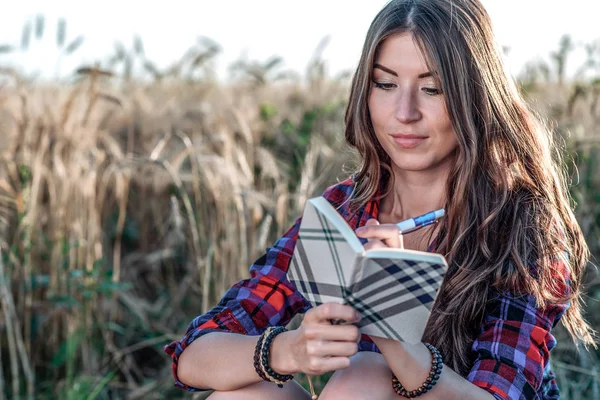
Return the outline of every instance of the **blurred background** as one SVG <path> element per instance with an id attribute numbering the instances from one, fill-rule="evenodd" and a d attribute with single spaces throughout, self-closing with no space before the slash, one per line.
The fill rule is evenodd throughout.
<path id="1" fill-rule="evenodd" d="M 247 268 L 301 213 L 305 200 L 345 177 L 354 159 L 343 143 L 343 117 L 349 85 L 369 23 L 386 1 L 257 1 L 140 3 L 108 1 L 97 3 L 61 1 L 22 1 L 1 12 L 0 24 L 0 399 L 75 399 L 202 398 L 173 388 L 170 361 L 161 347 L 180 337 L 193 317 L 211 308 L 232 283 L 247 276 Z M 597 1 L 485 0 L 510 69 L 531 106 L 552 124 L 555 134 L 563 139 L 575 210 L 594 257 L 585 277 L 586 315 L 595 328 L 600 328 L 600 282 L 595 268 L 600 252 L 600 32 L 597 17 L 600 6 Z M 564 399 L 600 399 L 600 364 L 597 351 L 577 349 L 560 325 L 554 332 L 559 341 L 552 358 Z M 320 388 L 328 379 L 317 379 Z"/>

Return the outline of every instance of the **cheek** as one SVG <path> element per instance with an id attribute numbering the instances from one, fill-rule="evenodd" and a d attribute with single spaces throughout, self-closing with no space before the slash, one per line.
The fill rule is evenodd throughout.
<path id="1" fill-rule="evenodd" d="M 375 129 L 377 134 L 378 132 L 385 123 L 385 113 L 384 106 L 381 102 L 377 100 L 377 97 L 373 95 L 369 97 L 368 106 L 372 124 Z"/>
<path id="2" fill-rule="evenodd" d="M 455 141 L 456 139 L 456 135 L 451 122 L 449 121 L 444 121 L 443 125 L 441 126 L 440 127 L 440 131 L 443 132 L 444 136 L 451 140 Z"/>
<path id="3" fill-rule="evenodd" d="M 374 103 L 372 94 L 370 95 L 368 99 L 368 108 L 370 117 L 373 124 L 374 126 L 378 118 L 377 117 L 377 108 Z"/>
<path id="4" fill-rule="evenodd" d="M 456 134 L 452 127 L 452 125 L 449 125 L 446 132 L 445 143 L 446 143 L 445 148 L 446 146 L 447 151 L 451 152 L 457 149 L 458 149 L 458 139 Z"/>
<path id="5" fill-rule="evenodd" d="M 452 123 L 445 107 L 437 111 L 438 118 L 437 131 L 441 133 L 444 140 L 450 144 L 455 147 L 458 143 L 456 134 Z"/>

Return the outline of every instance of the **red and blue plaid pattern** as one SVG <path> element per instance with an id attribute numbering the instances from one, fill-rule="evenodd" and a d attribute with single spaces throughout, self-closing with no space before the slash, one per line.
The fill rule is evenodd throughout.
<path id="1" fill-rule="evenodd" d="M 473 366 L 466 378 L 478 386 L 488 391 L 497 399 L 559 399 L 558 388 L 549 362 L 550 352 L 556 345 L 556 341 L 550 332 L 567 308 L 568 304 L 550 306 L 543 309 L 537 308 L 532 297 L 515 297 L 502 293 L 489 302 L 487 313 L 479 334 L 472 346 Z M 216 331 L 258 335 L 270 326 L 287 325 L 296 314 L 305 312 L 311 307 L 285 276 L 292 258 L 300 224 L 299 218 L 291 228 L 250 267 L 250 278 L 237 283 L 228 290 L 218 304 L 208 312 L 193 319 L 182 339 L 165 346 L 165 350 L 173 359 L 172 367 L 176 386 L 191 391 L 203 390 L 184 385 L 177 377 L 177 364 L 180 354 L 196 339 L 205 334 Z M 368 219 L 379 217 L 379 200 L 370 201 L 354 215 L 350 215 L 348 199 L 353 189 L 353 181 L 349 179 L 327 189 L 323 196 L 333 204 L 354 229 L 364 225 Z M 378 351 L 377 346 L 364 334 L 358 347 L 360 351 Z M 563 271 L 562 265 L 552 265 L 553 270 Z M 559 264 L 561 260 L 557 259 L 552 263 Z"/>

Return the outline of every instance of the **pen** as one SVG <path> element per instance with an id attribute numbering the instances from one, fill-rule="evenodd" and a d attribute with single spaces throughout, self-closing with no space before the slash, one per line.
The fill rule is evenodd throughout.
<path id="1" fill-rule="evenodd" d="M 425 226 L 435 223 L 439 218 L 443 217 L 445 213 L 445 209 L 440 209 L 438 210 L 432 211 L 420 216 L 402 221 L 396 224 L 401 233 L 405 234 Z"/>

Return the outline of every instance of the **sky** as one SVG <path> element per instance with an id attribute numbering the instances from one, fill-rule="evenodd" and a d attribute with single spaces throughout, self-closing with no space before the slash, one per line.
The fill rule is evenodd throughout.
<path id="1" fill-rule="evenodd" d="M 323 38 L 329 37 L 329 42 L 323 53 L 330 76 L 345 70 L 353 70 L 358 60 L 365 35 L 371 20 L 388 0 L 234 0 L 158 1 L 150 2 L 105 0 L 101 2 L 58 0 L 21 0 L 3 8 L 0 18 L 0 44 L 19 45 L 23 25 L 40 14 L 45 17 L 45 35 L 41 40 L 33 41 L 28 52 L 17 51 L 11 54 L 0 54 L 0 66 L 9 65 L 16 66 L 28 73 L 40 72 L 45 77 L 68 74 L 78 66 L 106 60 L 112 52 L 116 41 L 124 43 L 127 48 L 131 48 L 134 34 L 141 36 L 147 58 L 164 68 L 180 58 L 196 41 L 198 36 L 206 36 L 217 42 L 222 50 L 216 60 L 218 76 L 226 80 L 228 65 L 241 57 L 251 60 L 264 61 L 275 54 L 284 58 L 284 68 L 303 73 L 315 50 Z M 600 13 L 600 0 L 481 0 L 491 16 L 499 45 L 508 47 L 507 62 L 512 72 L 517 74 L 526 62 L 539 58 L 548 60 L 550 52 L 556 49 L 562 34 L 570 34 L 577 43 L 587 43 L 600 39 L 600 27 L 597 17 Z M 67 21 L 67 42 L 79 35 L 85 36 L 84 44 L 71 56 L 61 57 L 55 43 L 55 27 L 60 17 Z M 584 59 L 584 49 L 578 48 L 567 71 L 573 71 Z"/>

